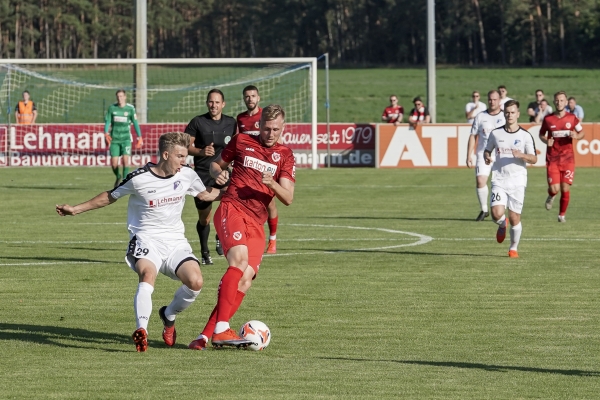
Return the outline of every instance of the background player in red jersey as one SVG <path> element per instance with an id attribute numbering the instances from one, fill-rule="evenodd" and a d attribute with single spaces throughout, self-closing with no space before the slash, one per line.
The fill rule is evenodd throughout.
<path id="1" fill-rule="evenodd" d="M 551 210 L 555 197 L 560 189 L 561 195 L 558 222 L 566 222 L 565 215 L 570 198 L 570 188 L 573 182 L 575 169 L 573 146 L 573 138 L 580 140 L 584 137 L 583 128 L 576 116 L 566 111 L 567 97 L 565 92 L 561 91 L 554 95 L 555 112 L 545 117 L 539 132 L 539 138 L 548 145 L 546 157 L 548 187 L 548 196 L 545 203 L 546 210 Z"/>
<path id="2" fill-rule="evenodd" d="M 273 197 L 277 197 L 284 205 L 289 205 L 293 202 L 295 181 L 295 162 L 292 150 L 278 142 L 284 128 L 285 114 L 280 105 L 269 105 L 263 109 L 259 136 L 243 135 L 236 135 L 222 152 L 220 157 L 211 164 L 211 174 L 219 184 L 224 183 L 230 178 L 227 168 L 231 162 L 235 163 L 229 186 L 214 216 L 214 223 L 222 243 L 229 267 L 220 281 L 217 303 L 201 335 L 189 345 L 190 349 L 203 350 L 210 336 L 213 345 L 235 345 L 248 343 L 229 327 L 229 320 L 235 314 L 258 271 L 262 260 L 265 239 L 263 225 L 267 218 L 267 208 Z"/>
<path id="3" fill-rule="evenodd" d="M 392 123 L 397 126 L 402 122 L 403 118 L 404 110 L 402 106 L 398 104 L 398 97 L 395 95 L 391 95 L 389 99 L 390 103 L 390 106 L 386 107 L 383 112 L 382 116 L 382 120 L 389 123 Z"/>
<path id="4" fill-rule="evenodd" d="M 248 110 L 238 114 L 236 120 L 237 120 L 238 132 L 256 136 L 260 134 L 259 125 L 263 109 L 259 107 L 260 98 L 258 88 L 252 84 L 243 88 L 243 99 Z M 276 254 L 276 235 L 278 223 L 278 212 L 275 200 L 274 198 L 268 207 L 268 217 L 267 221 L 269 229 L 269 240 L 266 251 L 268 254 Z"/>

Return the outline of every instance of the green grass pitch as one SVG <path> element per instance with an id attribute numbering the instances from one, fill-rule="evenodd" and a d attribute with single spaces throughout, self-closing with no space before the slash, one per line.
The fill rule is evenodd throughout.
<path id="1" fill-rule="evenodd" d="M 298 170 L 294 205 L 279 208 L 278 255 L 265 257 L 259 275 L 232 323 L 233 328 L 253 318 L 270 325 L 273 341 L 265 351 L 220 350 L 192 351 L 186 348 L 202 328 L 214 304 L 218 282 L 227 265 L 223 257 L 215 257 L 215 265 L 203 267 L 205 286 L 197 301 L 177 319 L 178 342 L 173 349 L 162 344 L 158 307 L 167 304 L 179 284 L 160 275 L 154 291 L 148 353 L 136 353 L 130 336 L 135 328 L 132 305 L 138 277 L 123 262 L 128 237 L 125 226 L 127 201 L 74 217 L 58 217 L 53 210 L 56 203 L 79 203 L 110 187 L 114 177 L 109 168 L 0 168 L 1 209 L 0 214 L 0 398 L 63 399 L 100 398 L 201 398 L 358 399 L 405 398 L 468 399 L 499 398 L 596 399 L 600 388 L 600 318 L 598 292 L 600 278 L 598 169 L 577 169 L 566 225 L 556 222 L 557 210 L 545 211 L 545 169 L 530 168 L 523 218 L 523 234 L 518 259 L 507 258 L 508 243 L 496 244 L 493 222 L 474 223 L 478 210 L 472 170 L 415 169 L 407 170 L 345 169 Z M 199 246 L 194 227 L 197 215 L 190 198 L 183 215 L 188 237 L 197 253 Z"/>

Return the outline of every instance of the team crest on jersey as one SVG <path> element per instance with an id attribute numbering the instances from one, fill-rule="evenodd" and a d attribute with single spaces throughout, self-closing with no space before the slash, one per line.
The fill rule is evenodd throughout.
<path id="1" fill-rule="evenodd" d="M 498 124 L 502 123 L 502 120 L 500 119 L 499 118 L 496 122 L 496 124 Z"/>
<path id="2" fill-rule="evenodd" d="M 173 190 L 176 191 L 180 189 L 181 187 L 181 181 L 178 181 L 174 182 L 173 186 Z"/>
<path id="3" fill-rule="evenodd" d="M 227 144 L 230 142 L 231 138 L 231 136 L 226 136 L 224 139 L 224 143 Z"/>
<path id="4" fill-rule="evenodd" d="M 237 241 L 241 239 L 242 237 L 242 236 L 241 232 L 238 231 L 233 233 L 233 238 Z"/>
<path id="5" fill-rule="evenodd" d="M 123 116 L 124 115 L 126 118 L 128 116 L 128 112 L 124 112 Z"/>
<path id="6" fill-rule="evenodd" d="M 521 141 L 517 139 L 517 140 L 514 141 L 514 145 L 516 145 L 516 146 L 520 144 L 521 142 Z"/>
<path id="7" fill-rule="evenodd" d="M 254 126 L 257 130 L 259 127 L 259 121 L 256 121 L 254 125 Z"/>
<path id="8" fill-rule="evenodd" d="M 566 128 L 569 129 L 571 128 L 571 123 L 569 122 L 568 121 L 565 125 Z"/>
<path id="9" fill-rule="evenodd" d="M 280 160 L 281 155 L 279 153 L 275 152 L 272 154 L 272 158 L 274 162 L 279 162 Z"/>

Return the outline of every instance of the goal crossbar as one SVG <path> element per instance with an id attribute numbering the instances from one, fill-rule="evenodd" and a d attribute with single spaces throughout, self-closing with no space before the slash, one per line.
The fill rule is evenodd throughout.
<path id="1" fill-rule="evenodd" d="M 135 75 L 145 77 L 144 67 L 148 65 L 184 65 L 188 64 L 209 65 L 234 65 L 269 64 L 286 63 L 284 64 L 303 63 L 310 64 L 311 88 L 311 137 L 312 169 L 318 169 L 317 142 L 317 57 L 297 57 L 295 58 L 212 58 L 159 59 L 82 59 L 5 59 L 0 61 L 0 65 L 35 65 L 39 66 L 48 65 L 125 65 L 140 66 L 143 75 Z M 136 89 L 143 92 L 141 98 L 145 98 L 145 91 L 148 90 L 143 78 L 136 83 Z"/>

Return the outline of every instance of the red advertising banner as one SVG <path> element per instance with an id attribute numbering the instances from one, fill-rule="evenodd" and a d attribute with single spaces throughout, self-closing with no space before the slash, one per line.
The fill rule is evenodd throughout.
<path id="1" fill-rule="evenodd" d="M 447 168 L 466 167 L 467 149 L 471 126 L 466 124 L 439 124 L 423 125 L 414 130 L 407 125 L 393 126 L 383 124 L 379 126 L 377 167 L 384 168 L 415 168 L 430 167 Z M 576 167 L 600 167 L 600 123 L 583 123 L 585 137 L 581 140 L 574 140 L 575 157 Z M 534 139 L 538 155 L 538 161 L 534 166 L 545 166 L 546 146 L 539 138 L 540 125 L 534 124 L 522 124 L 523 128 L 529 131 Z"/>
<path id="2" fill-rule="evenodd" d="M 110 166 L 110 157 L 103 133 L 104 124 L 41 124 L 33 125 L 0 126 L 0 166 Z M 331 157 L 328 161 L 327 130 L 326 124 L 318 124 L 317 143 L 317 154 L 320 166 L 325 166 L 329 160 L 331 166 L 346 167 L 375 167 L 375 146 L 376 126 L 372 124 L 330 124 L 330 148 Z M 151 161 L 157 162 L 158 140 L 160 135 L 170 131 L 184 131 L 187 124 L 139 124 L 145 144 L 142 149 L 132 149 L 131 164 L 139 167 Z M 294 151 L 297 167 L 310 167 L 312 163 L 312 146 L 311 123 L 287 124 L 281 142 Z"/>

